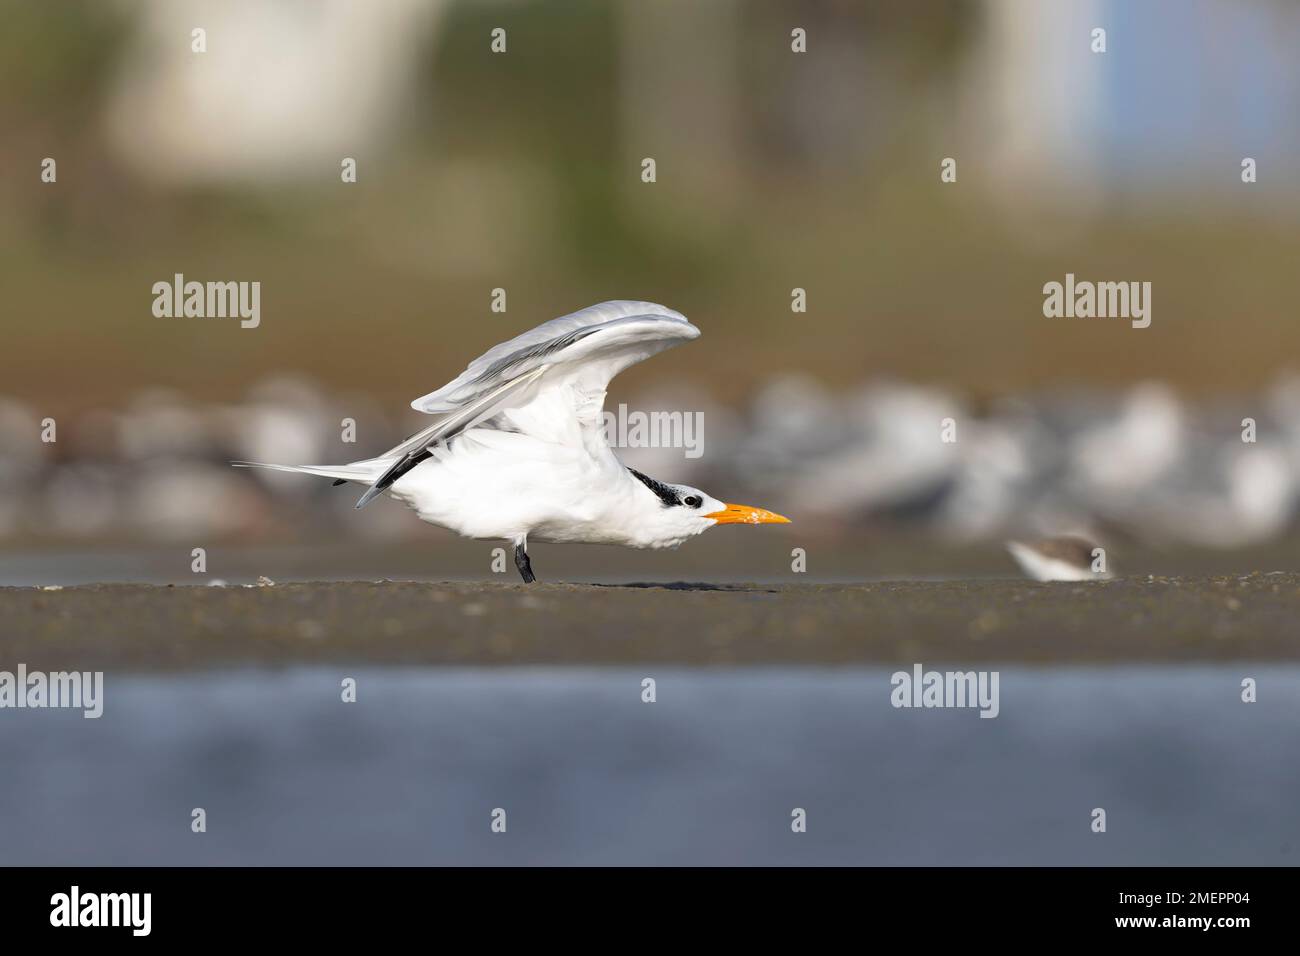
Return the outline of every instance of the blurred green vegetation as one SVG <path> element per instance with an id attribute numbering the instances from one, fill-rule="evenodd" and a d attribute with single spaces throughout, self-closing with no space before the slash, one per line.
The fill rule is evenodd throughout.
<path id="1" fill-rule="evenodd" d="M 394 140 L 358 147 L 360 182 L 345 186 L 329 163 L 250 185 L 169 186 L 146 180 L 115 156 L 105 140 L 102 111 L 117 66 L 132 53 L 130 5 L 9 2 L 1 5 L 0 58 L 0 281 L 4 289 L 3 390 L 51 411 L 119 400 L 142 385 L 171 385 L 203 399 L 233 398 L 261 376 L 287 368 L 400 403 L 450 378 L 482 350 L 545 319 L 609 298 L 646 298 L 682 310 L 705 331 L 701 342 L 629 372 L 620 392 L 662 377 L 699 380 L 721 399 L 739 400 L 776 372 L 802 370 L 837 388 L 881 375 L 947 384 L 986 398 L 1025 388 L 1163 378 L 1192 391 L 1251 388 L 1289 365 L 1300 349 L 1291 282 L 1300 245 L 1293 222 L 1194 201 L 1162 208 L 1112 203 L 1080 217 L 983 189 L 980 157 L 963 156 L 960 186 L 941 186 L 930 125 L 936 77 L 950 75 L 979 25 L 979 4 L 815 4 L 799 10 L 821 33 L 863 38 L 890 52 L 891 84 L 866 93 L 882 100 L 863 121 L 871 149 L 813 148 L 791 132 L 790 101 L 818 83 L 810 63 L 787 54 L 792 4 L 745 4 L 735 59 L 735 157 L 720 162 L 690 128 L 656 148 L 658 183 L 639 182 L 641 142 L 628 142 L 619 5 L 596 1 L 450 5 L 420 67 L 415 95 Z M 1048 320 L 1041 315 L 1042 285 L 1069 272 L 1085 278 L 1152 281 L 1155 321 L 1143 332 L 1115 320 Z M 177 272 L 198 280 L 261 280 L 263 324 L 255 331 L 221 320 L 155 319 L 150 285 Z M 510 24 L 510 54 L 492 56 L 485 37 L 503 19 Z M 57 186 L 39 182 L 39 161 L 48 154 L 60 160 Z M 693 47 L 661 69 L 708 69 Z M 793 287 L 808 289 L 808 314 L 789 311 Z M 509 292 L 505 316 L 488 310 L 495 286 Z M 689 116 L 690 98 L 664 107 Z"/>

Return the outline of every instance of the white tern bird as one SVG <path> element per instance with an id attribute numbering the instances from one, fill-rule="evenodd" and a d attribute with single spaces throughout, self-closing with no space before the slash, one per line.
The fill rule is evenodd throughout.
<path id="1" fill-rule="evenodd" d="M 305 473 L 368 485 L 357 508 L 386 491 L 415 510 L 421 520 L 476 539 L 505 539 L 513 544 L 516 564 L 525 583 L 535 581 L 527 551 L 528 541 L 605 543 L 640 548 L 672 548 L 718 524 L 788 523 L 786 517 L 752 506 L 725 503 L 696 488 L 658 481 L 623 465 L 606 442 L 602 414 L 607 385 L 618 371 L 701 333 L 682 314 L 649 302 L 610 301 L 552 320 L 488 350 L 451 383 L 411 403 L 415 410 L 444 417 L 376 458 L 339 465 L 284 465 L 244 462 L 233 464 Z"/>

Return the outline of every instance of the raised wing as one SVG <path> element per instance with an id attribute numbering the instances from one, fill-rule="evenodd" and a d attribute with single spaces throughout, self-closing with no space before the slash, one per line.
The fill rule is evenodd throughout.
<path id="1" fill-rule="evenodd" d="M 698 337 L 699 331 L 682 314 L 655 303 L 617 300 L 599 304 L 547 322 L 491 349 L 470 363 L 465 372 L 443 387 L 412 402 L 413 409 L 431 414 L 453 411 L 506 381 L 520 376 L 542 365 L 581 361 L 595 354 L 638 344 L 660 343 L 658 347 L 643 352 L 611 371 L 609 378 L 626 367 L 679 341 Z"/>
<path id="2" fill-rule="evenodd" d="M 412 408 L 431 414 L 446 413 L 447 417 L 404 441 L 381 457 L 397 456 L 395 461 L 358 501 L 359 509 L 430 455 L 431 447 L 500 414 L 521 413 L 543 390 L 569 384 L 562 400 L 542 402 L 530 417 L 536 430 L 545 430 L 538 419 L 562 414 L 590 421 L 599 413 L 608 382 L 620 371 L 677 343 L 699 337 L 700 331 L 681 314 L 654 303 L 621 300 L 603 303 L 550 321 L 493 348 L 469 364 L 465 372 L 440 389 L 412 402 Z M 514 421 L 516 428 L 526 422 Z"/>

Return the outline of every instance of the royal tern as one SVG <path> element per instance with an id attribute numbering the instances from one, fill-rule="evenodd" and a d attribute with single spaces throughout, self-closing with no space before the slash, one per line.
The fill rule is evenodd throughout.
<path id="1" fill-rule="evenodd" d="M 604 543 L 640 548 L 672 548 L 718 524 L 786 523 L 788 519 L 764 509 L 721 501 L 694 487 L 659 481 L 624 466 L 607 445 L 601 416 L 608 383 L 619 371 L 701 333 L 682 314 L 651 302 L 609 301 L 551 320 L 487 351 L 449 384 L 412 402 L 415 410 L 444 417 L 378 457 L 342 465 L 285 465 L 239 462 L 235 465 L 304 473 L 369 485 L 357 504 L 358 509 L 384 491 L 414 509 L 422 520 L 475 539 L 504 539 L 513 544 L 516 565 L 525 583 L 535 581 L 527 550 L 528 541 Z"/>

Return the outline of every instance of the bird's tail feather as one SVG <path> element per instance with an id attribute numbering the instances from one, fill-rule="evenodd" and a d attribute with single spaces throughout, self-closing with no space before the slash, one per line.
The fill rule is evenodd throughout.
<path id="1" fill-rule="evenodd" d="M 346 464 L 330 465 L 287 465 L 268 463 L 237 461 L 230 463 L 235 467 L 259 468 L 294 473 L 302 473 L 336 479 L 336 484 L 352 481 L 371 484 L 393 464 L 394 459 L 380 458 Z"/>

